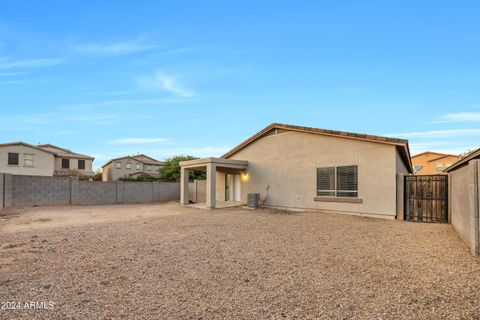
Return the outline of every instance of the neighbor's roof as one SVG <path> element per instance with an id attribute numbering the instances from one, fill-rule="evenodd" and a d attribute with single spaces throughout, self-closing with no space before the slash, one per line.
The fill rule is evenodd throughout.
<path id="1" fill-rule="evenodd" d="M 228 158 L 245 147 L 262 137 L 268 135 L 276 130 L 292 131 L 308 133 L 356 140 L 393 145 L 397 146 L 402 158 L 410 172 L 413 172 L 413 168 L 411 162 L 408 140 L 396 138 L 378 136 L 374 135 L 362 134 L 340 131 L 331 130 L 316 128 L 273 123 L 249 138 L 222 156 L 222 158 Z"/>
<path id="2" fill-rule="evenodd" d="M 94 157 L 89 156 L 87 155 L 76 153 L 68 149 L 63 148 L 50 144 L 40 144 L 36 146 L 44 150 L 52 152 L 59 157 L 68 158 L 74 158 L 85 159 L 94 160 Z M 55 149 L 53 150 L 50 149 Z"/>
<path id="3" fill-rule="evenodd" d="M 147 165 L 164 165 L 164 162 L 162 162 L 151 157 L 147 156 L 143 154 L 137 154 L 139 155 L 131 156 L 127 156 L 115 158 L 110 160 L 102 166 L 102 168 L 106 166 L 112 162 L 118 160 L 126 159 L 130 159 L 135 160 Z"/>
<path id="4" fill-rule="evenodd" d="M 446 157 L 455 157 L 459 158 L 460 157 L 459 155 L 449 154 L 442 153 L 429 151 L 425 151 L 425 152 L 420 153 L 413 156 L 412 155 L 412 159 L 428 154 L 435 155 L 439 156 L 438 157 L 428 160 L 428 162 L 436 161 Z"/>
<path id="5" fill-rule="evenodd" d="M 471 160 L 475 159 L 476 158 L 480 158 L 480 148 L 472 152 L 458 161 L 453 164 L 444 170 L 444 172 L 449 172 L 456 168 L 457 168 L 466 164 Z"/>
<path id="6" fill-rule="evenodd" d="M 446 154 L 441 156 L 440 156 L 436 158 L 428 160 L 428 162 L 432 162 L 435 161 L 448 157 L 454 157 L 458 159 L 462 158 L 460 157 L 462 156 L 450 154 Z"/>
<path id="7" fill-rule="evenodd" d="M 52 154 L 52 155 L 56 155 L 56 153 L 52 151 L 41 148 L 37 146 L 26 143 L 21 141 L 16 141 L 18 142 L 13 142 L 0 144 L 0 147 L 8 146 L 21 145 L 36 149 L 40 151 L 41 151 Z"/>
<path id="8" fill-rule="evenodd" d="M 139 161 L 144 163 L 145 164 L 150 164 L 161 165 L 164 163 L 160 161 L 148 156 L 144 154 L 139 154 L 134 156 L 133 157 L 133 158 Z"/>
<path id="9" fill-rule="evenodd" d="M 429 151 L 425 151 L 425 152 L 420 153 L 413 156 L 412 155 L 412 159 L 426 154 L 432 154 L 440 156 L 447 156 L 448 154 L 436 152 Z"/>

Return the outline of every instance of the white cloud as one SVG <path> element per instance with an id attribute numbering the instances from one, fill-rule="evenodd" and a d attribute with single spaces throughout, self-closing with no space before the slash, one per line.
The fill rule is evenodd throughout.
<path id="1" fill-rule="evenodd" d="M 55 124 L 78 124 L 80 123 L 88 125 L 112 125 L 118 123 L 118 116 L 110 114 L 64 114 L 56 112 L 57 113 L 42 113 L 23 115 L 10 115 L 0 116 L 0 123 L 3 123 L 2 128 L 8 130 L 32 130 L 32 126 L 51 126 Z"/>
<path id="2" fill-rule="evenodd" d="M 167 98 L 158 98 L 156 99 L 131 99 L 107 100 L 87 103 L 73 104 L 68 104 L 59 106 L 57 110 L 66 110 L 87 109 L 97 107 L 103 107 L 121 105 L 130 105 L 128 106 L 145 105 L 168 104 L 181 102 L 175 99 Z"/>
<path id="3" fill-rule="evenodd" d="M 453 147 L 421 147 L 414 144 L 413 143 L 410 147 L 411 154 L 412 156 L 426 151 L 438 152 L 439 153 L 452 154 L 456 155 L 463 154 L 465 151 L 478 148 L 478 147 L 471 146 L 459 147 L 451 148 Z"/>
<path id="4" fill-rule="evenodd" d="M 77 45 L 71 48 L 76 51 L 81 53 L 102 56 L 115 56 L 126 55 L 149 50 L 159 47 L 158 46 L 147 42 L 147 39 L 143 37 L 139 37 L 139 38 L 132 40 L 117 42 L 103 42 L 89 43 Z"/>
<path id="5" fill-rule="evenodd" d="M 161 148 L 163 149 L 155 148 L 138 148 L 130 144 L 125 145 L 116 145 L 114 150 L 110 153 L 107 149 L 100 152 L 91 152 L 86 154 L 92 154 L 96 160 L 94 163 L 95 169 L 99 167 L 109 160 L 131 154 L 143 153 L 156 159 L 161 160 L 177 155 L 190 155 L 202 158 L 205 157 L 217 157 L 222 155 L 232 148 L 227 146 L 221 147 L 210 146 L 202 147 L 185 147 Z"/>
<path id="6" fill-rule="evenodd" d="M 0 77 L 13 77 L 25 74 L 25 72 L 2 72 L 4 73 L 0 73 Z"/>
<path id="7" fill-rule="evenodd" d="M 130 137 L 128 138 L 117 139 L 115 140 L 109 141 L 109 143 L 114 144 L 148 144 L 150 143 L 165 142 L 169 140 L 165 138 L 136 138 Z"/>
<path id="8" fill-rule="evenodd" d="M 138 78 L 137 81 L 140 85 L 146 88 L 161 89 L 159 90 L 167 91 L 185 98 L 190 98 L 194 96 L 195 92 L 191 90 L 184 88 L 177 80 L 175 76 L 171 75 L 162 72 L 158 72 L 152 77 L 148 77 Z"/>
<path id="9" fill-rule="evenodd" d="M 480 112 L 461 112 L 457 113 L 449 113 L 444 115 L 440 117 L 440 122 L 475 122 L 480 121 Z"/>
<path id="10" fill-rule="evenodd" d="M 0 57 L 0 69 L 26 68 L 41 68 L 53 66 L 58 65 L 64 63 L 65 60 L 61 58 L 49 58 L 33 59 L 15 60 L 5 57 Z"/>
<path id="11" fill-rule="evenodd" d="M 387 135 L 388 136 L 403 138 L 403 137 L 408 138 L 447 138 L 465 136 L 476 137 L 480 137 L 480 129 L 473 128 L 475 129 L 461 129 L 439 130 L 423 131 L 413 132 L 395 133 Z"/>

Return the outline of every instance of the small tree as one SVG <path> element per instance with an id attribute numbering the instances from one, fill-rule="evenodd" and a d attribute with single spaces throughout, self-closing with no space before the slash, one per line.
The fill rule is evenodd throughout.
<path id="1" fill-rule="evenodd" d="M 179 163 L 183 161 L 194 160 L 199 158 L 191 156 L 179 155 L 166 159 L 163 167 L 159 169 L 159 173 L 162 179 L 173 181 L 178 181 L 181 175 L 181 171 Z M 192 179 L 202 180 L 206 179 L 206 173 L 202 171 L 196 170 L 189 170 L 189 179 L 194 180 Z"/>
<path id="2" fill-rule="evenodd" d="M 102 169 L 100 168 L 96 170 L 95 170 L 93 178 L 94 181 L 102 181 Z"/>

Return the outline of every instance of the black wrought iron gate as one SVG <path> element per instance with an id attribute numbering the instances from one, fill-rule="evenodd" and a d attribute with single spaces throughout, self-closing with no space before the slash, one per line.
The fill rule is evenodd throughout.
<path id="1" fill-rule="evenodd" d="M 404 219 L 410 221 L 430 222 L 439 223 L 448 223 L 448 175 L 415 175 L 413 176 L 405 176 L 405 194 Z"/>

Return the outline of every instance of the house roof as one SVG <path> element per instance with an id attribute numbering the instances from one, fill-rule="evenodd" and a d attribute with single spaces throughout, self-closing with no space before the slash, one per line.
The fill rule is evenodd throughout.
<path id="1" fill-rule="evenodd" d="M 53 152 L 56 156 L 66 158 L 76 158 L 83 159 L 94 160 L 94 157 L 77 153 L 74 152 L 68 149 L 62 148 L 55 145 L 49 144 L 40 144 L 36 146 L 40 148 L 43 150 L 45 150 Z M 59 151 L 53 151 L 48 149 L 54 149 Z"/>
<path id="2" fill-rule="evenodd" d="M 448 154 L 436 152 L 428 151 L 424 151 L 426 152 L 422 152 L 413 156 L 412 155 L 412 159 L 426 154 L 435 154 L 441 156 L 447 156 Z"/>
<path id="3" fill-rule="evenodd" d="M 428 160 L 428 162 L 431 162 L 439 160 L 443 158 L 451 156 L 452 157 L 459 157 L 459 155 L 449 154 L 442 153 L 429 151 L 425 151 L 425 152 L 420 153 L 413 156 L 412 155 L 412 159 L 422 156 L 427 154 L 438 155 L 438 157 Z"/>
<path id="4" fill-rule="evenodd" d="M 458 161 L 454 163 L 450 166 L 443 171 L 445 172 L 449 172 L 456 168 L 460 167 L 466 164 L 471 160 L 475 159 L 476 158 L 480 158 L 480 148 L 472 152 L 466 156 L 462 158 Z"/>
<path id="5" fill-rule="evenodd" d="M 6 146 L 21 145 L 36 149 L 40 151 L 41 151 L 52 154 L 52 155 L 56 155 L 55 152 L 41 148 L 37 146 L 26 143 L 21 141 L 16 141 L 18 142 L 13 142 L 0 144 L 0 147 Z"/>
<path id="6" fill-rule="evenodd" d="M 276 130 L 294 131 L 329 136 L 340 138 L 350 139 L 377 143 L 388 144 L 396 146 L 400 153 L 405 164 L 410 172 L 414 172 L 412 167 L 410 153 L 408 144 L 408 140 L 396 138 L 347 132 L 316 128 L 283 124 L 277 123 L 273 123 L 241 143 L 223 155 L 222 158 L 228 158 L 245 147 L 254 142 L 258 139 L 267 135 Z"/>
<path id="7" fill-rule="evenodd" d="M 436 158 L 428 160 L 428 162 L 432 162 L 448 157 L 454 157 L 458 159 L 461 158 L 459 155 L 447 154 L 440 156 Z"/>
<path id="8" fill-rule="evenodd" d="M 143 154 L 137 154 L 139 155 L 131 156 L 126 156 L 115 158 L 114 158 L 110 160 L 102 166 L 102 168 L 114 161 L 125 159 L 130 159 L 135 160 L 147 165 L 162 165 L 165 163 L 150 157 Z"/>
<path id="9" fill-rule="evenodd" d="M 151 164 L 160 165 L 164 164 L 164 163 L 160 161 L 148 156 L 144 154 L 139 154 L 134 156 L 133 157 L 133 158 L 139 161 L 144 163 L 145 164 Z"/>

